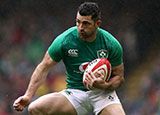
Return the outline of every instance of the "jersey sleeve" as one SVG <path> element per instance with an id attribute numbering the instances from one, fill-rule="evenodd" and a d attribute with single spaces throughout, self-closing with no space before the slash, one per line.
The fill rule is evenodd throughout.
<path id="1" fill-rule="evenodd" d="M 112 48 L 110 49 L 112 49 L 110 53 L 109 59 L 112 66 L 112 67 L 117 66 L 123 63 L 123 50 L 121 45 L 115 38 L 112 42 L 112 47 L 111 45 Z"/>
<path id="2" fill-rule="evenodd" d="M 62 36 L 58 36 L 52 43 L 48 49 L 48 52 L 50 56 L 55 62 L 59 62 L 62 58 L 61 50 L 61 46 Z"/>

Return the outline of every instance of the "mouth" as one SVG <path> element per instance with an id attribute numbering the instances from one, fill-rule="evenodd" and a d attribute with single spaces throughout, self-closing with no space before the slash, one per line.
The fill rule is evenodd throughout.
<path id="1" fill-rule="evenodd" d="M 80 32 L 79 30 L 79 34 L 81 34 L 83 36 L 86 34 L 85 31 L 81 30 Z"/>
<path id="2" fill-rule="evenodd" d="M 80 31 L 78 32 L 81 39 L 85 40 L 86 38 L 86 32 L 82 30 L 78 30 Z"/>
<path id="3" fill-rule="evenodd" d="M 85 32 L 84 31 L 80 31 L 81 34 L 85 34 Z"/>
<path id="4" fill-rule="evenodd" d="M 83 36 L 86 34 L 84 32 L 80 32 L 80 35 Z"/>

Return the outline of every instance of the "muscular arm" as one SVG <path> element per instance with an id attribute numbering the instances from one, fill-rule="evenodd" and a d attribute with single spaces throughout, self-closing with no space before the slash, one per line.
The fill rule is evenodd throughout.
<path id="1" fill-rule="evenodd" d="M 111 76 L 112 74 L 111 78 L 108 83 L 110 84 L 110 86 L 106 88 L 112 90 L 116 89 L 121 86 L 121 85 L 124 81 L 124 64 L 121 64 L 121 65 L 114 67 L 112 67 L 112 72 Z"/>
<path id="2" fill-rule="evenodd" d="M 30 102 L 33 96 L 39 87 L 44 81 L 45 80 L 48 73 L 51 67 L 55 65 L 57 63 L 51 59 L 47 51 L 42 61 L 36 68 L 33 73 L 28 87 L 25 94 L 22 97 L 21 95 L 18 99 L 17 98 L 13 104 L 14 109 L 18 111 L 22 111 Z"/>
<path id="3" fill-rule="evenodd" d="M 53 61 L 50 57 L 48 53 L 48 51 L 47 51 L 42 61 L 36 68 L 33 73 L 28 87 L 26 91 L 25 96 L 29 97 L 31 99 L 39 87 L 44 81 L 45 80 L 48 73 L 51 67 L 57 63 Z"/>

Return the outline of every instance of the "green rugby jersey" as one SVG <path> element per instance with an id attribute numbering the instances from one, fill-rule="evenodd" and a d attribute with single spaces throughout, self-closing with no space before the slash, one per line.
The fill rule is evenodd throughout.
<path id="1" fill-rule="evenodd" d="M 123 64 L 123 53 L 122 48 L 120 44 L 111 34 L 104 30 L 100 28 L 98 28 L 98 30 L 96 38 L 93 42 L 87 42 L 82 40 L 79 36 L 78 32 L 77 27 L 72 27 L 57 37 L 56 38 L 51 45 L 48 50 L 50 56 L 54 61 L 58 62 L 62 59 L 66 68 L 66 75 L 68 76 L 66 80 L 67 84 L 67 88 L 86 90 L 87 90 L 83 84 L 83 77 L 84 67 L 87 62 L 91 62 L 93 60 L 97 58 L 105 58 L 109 60 L 112 66 L 112 67 L 120 65 L 122 62 Z"/>

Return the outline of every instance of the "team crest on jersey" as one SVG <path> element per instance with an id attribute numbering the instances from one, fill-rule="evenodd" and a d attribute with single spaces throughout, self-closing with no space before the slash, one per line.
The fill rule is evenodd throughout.
<path id="1" fill-rule="evenodd" d="M 78 49 L 69 49 L 68 52 L 68 56 L 77 57 L 78 57 Z"/>
<path id="2" fill-rule="evenodd" d="M 107 60 L 108 56 L 108 51 L 104 49 L 100 49 L 102 50 L 98 50 L 97 53 L 98 58 L 106 58 Z"/>

